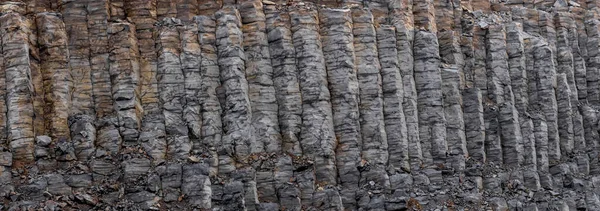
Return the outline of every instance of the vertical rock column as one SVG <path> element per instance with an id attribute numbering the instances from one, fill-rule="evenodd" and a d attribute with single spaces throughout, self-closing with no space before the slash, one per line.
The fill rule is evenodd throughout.
<path id="1" fill-rule="evenodd" d="M 185 79 L 181 54 L 183 53 L 180 30 L 181 24 L 178 19 L 170 18 L 165 18 L 161 23 L 161 27 L 157 38 L 158 64 L 157 78 L 160 103 L 162 106 L 165 123 L 167 146 L 167 159 L 175 162 L 170 162 L 165 165 L 158 166 L 156 170 L 161 179 L 162 192 L 165 202 L 176 202 L 181 194 L 180 190 L 182 178 L 182 165 L 178 162 L 187 159 L 192 146 L 188 136 L 189 131 L 184 118 L 184 108 L 186 104 L 186 94 Z"/>
<path id="2" fill-rule="evenodd" d="M 581 117 L 578 113 L 578 109 L 572 110 L 572 106 L 573 104 L 577 105 L 578 99 L 574 75 L 574 61 L 571 47 L 569 37 L 574 35 L 569 33 L 569 25 L 575 25 L 568 13 L 560 12 L 555 14 L 555 19 L 557 35 L 557 68 L 557 74 L 564 74 L 564 79 L 559 75 L 557 78 L 557 101 L 558 111 L 559 129 L 561 152 L 562 156 L 567 156 L 573 152 L 574 146 L 574 126 L 576 125 L 577 117 Z"/>
<path id="3" fill-rule="evenodd" d="M 68 40 L 63 21 L 56 14 L 50 13 L 43 13 L 36 16 L 36 23 L 38 31 L 38 44 L 44 49 L 40 52 L 41 60 L 41 70 L 43 78 L 43 87 L 46 92 L 44 96 L 45 106 L 45 125 L 48 130 L 49 135 L 54 139 L 69 139 L 70 136 L 68 124 L 68 112 L 71 98 L 70 94 L 71 80 L 68 62 L 68 48 L 67 44 Z"/>
<path id="4" fill-rule="evenodd" d="M 534 46 L 534 52 L 535 66 L 537 70 L 535 73 L 534 78 L 536 82 L 536 89 L 538 97 L 536 107 L 540 108 L 541 112 L 543 112 L 548 126 L 548 150 L 549 162 L 554 163 L 560 161 L 560 145 L 558 129 L 557 106 L 556 96 L 554 86 L 556 82 L 556 71 L 554 67 L 554 64 L 551 59 L 553 53 L 548 45 L 544 44 Z"/>
<path id="5" fill-rule="evenodd" d="M 239 162 L 238 167 L 242 167 L 248 161 L 255 138 L 253 134 L 251 122 L 252 114 L 251 106 L 248 94 L 248 83 L 245 76 L 245 57 L 242 45 L 243 43 L 243 33 L 240 29 L 241 25 L 241 19 L 237 10 L 234 7 L 226 6 L 216 13 L 217 23 L 217 28 L 216 32 L 218 53 L 218 61 L 221 73 L 220 77 L 226 99 L 224 107 L 223 127 L 225 132 L 221 146 L 219 149 L 219 161 L 220 165 L 219 170 L 219 175 L 227 175 L 234 170 L 233 162 Z M 251 194 L 247 187 L 248 183 L 255 178 L 254 173 L 251 169 L 243 169 L 231 175 L 237 179 L 225 184 L 223 191 L 222 203 L 227 206 L 228 203 L 238 204 L 247 208 L 256 209 L 257 198 L 246 198 Z M 239 191 L 242 197 L 232 202 L 228 202 L 229 195 L 237 195 Z M 227 160 L 231 155 L 235 159 L 232 161 Z"/>
<path id="6" fill-rule="evenodd" d="M 90 46 L 87 19 L 86 2 L 72 2 L 66 2 L 62 5 L 63 13 L 63 19 L 69 39 L 69 63 L 71 70 L 71 75 L 73 82 L 72 97 L 70 109 L 69 124 L 72 142 L 75 146 L 78 158 L 83 159 L 89 156 L 90 148 L 93 147 L 96 140 L 96 130 L 93 124 L 95 120 L 94 108 L 92 96 L 91 72 L 89 56 Z M 114 143 L 100 143 L 95 144 L 108 149 L 114 149 Z"/>
<path id="7" fill-rule="evenodd" d="M 138 46 L 140 57 L 139 64 L 140 62 L 140 100 L 143 111 L 143 117 L 139 136 L 139 140 L 147 153 L 153 158 L 155 163 L 159 163 L 165 159 L 167 148 L 164 117 L 159 100 L 157 73 L 157 53 L 155 40 L 157 35 L 157 28 L 153 25 L 157 22 L 156 11 L 156 1 L 135 0 L 133 1 L 127 1 L 124 7 L 130 20 L 135 24 L 136 32 L 135 34 L 138 41 Z"/>
<path id="8" fill-rule="evenodd" d="M 109 30 L 109 44 L 110 48 L 109 57 L 110 72 L 112 87 L 112 96 L 115 110 L 116 110 L 119 122 L 119 131 L 124 140 L 125 144 L 135 144 L 137 141 L 138 131 L 140 123 L 141 109 L 139 99 L 139 55 L 137 43 L 135 36 L 135 25 L 124 23 L 111 24 Z"/>
<path id="9" fill-rule="evenodd" d="M 87 17 L 88 21 L 87 26 L 90 35 L 88 38 L 90 45 L 91 80 L 93 87 L 93 97 L 96 114 L 96 124 L 97 135 L 96 144 L 103 146 L 107 146 L 107 144 L 113 144 L 120 143 L 121 137 L 118 128 L 118 118 L 114 106 L 112 96 L 112 87 L 109 68 L 109 50 L 108 27 L 109 12 L 108 3 L 106 0 L 90 1 L 88 4 L 88 10 Z"/>
<path id="10" fill-rule="evenodd" d="M 246 78 L 248 82 L 248 92 L 251 104 L 252 112 L 252 116 L 253 136 L 257 139 L 256 142 L 251 144 L 251 153 L 272 152 L 278 152 L 281 148 L 281 137 L 279 129 L 277 101 L 275 95 L 275 90 L 273 84 L 273 70 L 271 64 L 266 29 L 266 18 L 263 12 L 263 6 L 261 1 L 255 0 L 243 2 L 240 6 L 240 13 L 243 26 L 242 30 L 244 34 L 243 46 L 246 59 L 245 63 L 246 71 Z"/>
<path id="11" fill-rule="evenodd" d="M 389 157 L 387 136 L 384 121 L 384 108 L 381 72 L 381 66 L 378 55 L 377 37 L 374 25 L 374 18 L 372 13 L 366 9 L 352 9 L 353 33 L 354 38 L 355 62 L 359 88 L 359 98 L 360 130 L 363 142 L 362 141 L 361 158 L 370 165 L 370 169 L 364 169 L 361 173 L 361 177 L 359 185 L 366 185 L 365 190 L 361 191 L 359 206 L 368 209 L 372 209 L 385 206 L 382 194 L 368 194 L 367 190 L 385 190 L 389 189 L 389 179 L 386 170 Z"/>
<path id="12" fill-rule="evenodd" d="M 271 57 L 271 61 L 273 68 L 273 77 L 277 100 L 279 115 L 279 124 L 281 129 L 282 139 L 282 151 L 298 156 L 302 154 L 302 150 L 299 141 L 300 130 L 302 122 L 301 116 L 302 112 L 302 98 L 298 78 L 294 47 L 292 41 L 292 34 L 290 29 L 289 16 L 286 12 L 277 11 L 276 5 L 265 6 L 267 32 Z"/>
<path id="13" fill-rule="evenodd" d="M 251 111 L 250 102 L 248 98 L 248 84 L 245 75 L 245 58 L 242 46 L 242 39 L 243 35 L 240 29 L 241 25 L 239 13 L 234 7 L 226 7 L 216 13 L 217 23 L 216 35 L 217 41 L 218 59 L 221 75 L 220 74 L 221 81 L 227 100 L 223 106 L 225 114 L 223 118 L 224 134 L 222 145 L 220 151 L 230 156 L 235 155 L 239 162 L 243 162 L 250 155 L 250 146 L 254 139 L 251 128 Z M 228 173 L 225 168 L 223 173 L 220 168 L 219 174 L 224 173 Z"/>
<path id="14" fill-rule="evenodd" d="M 216 148 L 220 146 L 222 134 L 221 111 L 221 105 L 217 96 L 216 89 L 221 85 L 219 69 L 217 58 L 216 40 L 215 36 L 216 24 L 213 17 L 205 16 L 194 17 L 198 27 L 198 42 L 200 46 L 200 92 L 198 98 L 201 110 L 201 118 L 202 122 L 200 136 L 200 149 L 207 149 L 202 151 L 208 154 L 211 159 L 210 164 L 210 176 L 216 176 L 219 161 Z"/>
<path id="15" fill-rule="evenodd" d="M 6 13 L 0 17 L 0 36 L 2 37 L 3 71 L 6 75 L 6 98 L 7 115 L 6 120 L 7 134 L 9 146 L 13 155 L 13 163 L 16 165 L 26 164 L 34 161 L 34 139 L 32 90 L 30 85 L 32 82 L 30 76 L 31 69 L 29 61 L 29 54 L 28 35 L 27 28 L 24 24 L 24 17 L 16 13 Z"/>
<path id="16" fill-rule="evenodd" d="M 200 68 L 201 58 L 201 47 L 198 41 L 198 29 L 195 23 L 187 24 L 178 28 L 181 40 L 180 59 L 184 76 L 185 99 L 185 103 L 183 106 L 183 117 L 186 123 L 192 142 L 194 150 L 199 150 L 198 144 L 200 144 L 202 120 L 201 118 L 199 97 L 201 90 L 201 72 Z"/>
<path id="17" fill-rule="evenodd" d="M 558 17 L 554 18 L 559 27 L 564 27 L 567 32 L 561 32 L 557 35 L 563 36 L 564 41 L 559 42 L 559 47 L 564 47 L 561 45 L 566 45 L 570 50 L 573 61 L 572 69 L 566 69 L 570 72 L 572 79 L 569 79 L 569 86 L 571 90 L 571 103 L 573 115 L 573 130 L 574 136 L 573 140 L 574 148 L 574 152 L 576 153 L 580 172 L 585 174 L 589 173 L 589 162 L 587 157 L 584 153 L 586 149 L 585 144 L 583 120 L 583 117 L 578 107 L 580 103 L 584 102 L 581 96 L 584 91 L 587 95 L 587 91 L 584 88 L 579 86 L 586 83 L 586 71 L 585 60 L 582 55 L 582 51 L 580 47 L 579 40 L 580 34 L 576 17 L 577 15 L 573 13 L 558 13 Z"/>
<path id="18" fill-rule="evenodd" d="M 402 104 L 404 99 L 404 89 L 402 77 L 400 73 L 397 48 L 395 27 L 388 25 L 380 25 L 377 29 L 377 42 L 378 54 L 381 67 L 381 73 L 383 100 L 383 106 L 384 122 L 388 145 L 388 159 L 387 163 L 390 182 L 390 190 L 394 190 L 394 196 L 388 198 L 389 204 L 403 203 L 399 199 L 408 192 L 408 187 L 401 186 L 405 180 L 401 178 L 409 176 L 410 171 L 409 160 L 409 147 L 407 133 L 407 127 Z M 397 183 L 391 183 L 391 181 L 401 181 Z"/>
<path id="19" fill-rule="evenodd" d="M 587 55 L 587 35 L 585 21 L 585 10 L 581 8 L 573 7 L 571 9 L 571 13 L 575 22 L 575 29 L 573 30 L 576 35 L 570 38 L 569 36 L 575 64 L 574 75 L 576 82 L 578 97 L 581 104 L 587 102 L 587 69 L 586 65 Z"/>
<path id="20" fill-rule="evenodd" d="M 302 156 L 302 150 L 300 143 L 300 134 L 302 123 L 302 100 L 296 64 L 294 45 L 292 41 L 292 35 L 290 23 L 290 17 L 287 11 L 278 11 L 278 5 L 270 4 L 264 7 L 266 18 L 267 33 L 272 64 L 274 73 L 273 77 L 277 100 L 279 113 L 279 125 L 281 129 L 282 139 L 282 154 L 276 165 L 277 167 L 274 171 L 275 183 L 280 208 L 284 207 L 291 210 L 296 210 L 301 209 L 300 201 L 298 196 L 300 191 L 294 184 L 289 182 L 294 173 L 293 170 L 292 156 Z"/>
<path id="21" fill-rule="evenodd" d="M 395 27 L 387 25 L 381 25 L 377 29 L 377 42 L 378 54 L 381 67 L 381 73 L 383 100 L 383 106 L 384 122 L 388 147 L 388 155 L 395 155 L 388 158 L 388 165 L 392 170 L 391 174 L 398 173 L 403 173 L 410 169 L 409 162 L 409 146 L 408 142 L 406 121 L 402 104 L 404 99 L 404 89 L 402 76 L 399 69 L 398 52 L 396 47 L 397 41 L 395 38 Z"/>
<path id="22" fill-rule="evenodd" d="M 301 192 L 302 205 L 310 205 L 316 184 L 325 184 L 335 185 L 337 178 L 337 172 L 334 161 L 336 144 L 336 140 L 333 123 L 333 117 L 330 100 L 330 92 L 328 88 L 327 74 L 322 47 L 321 37 L 319 33 L 319 24 L 317 11 L 306 6 L 299 5 L 290 8 L 291 25 L 293 42 L 296 53 L 297 66 L 299 74 L 300 89 L 302 96 L 302 127 L 300 137 L 300 145 L 303 151 L 304 157 L 314 161 L 315 174 L 310 170 L 298 172 L 298 181 Z M 331 201 L 328 204 L 336 203 L 336 201 Z"/>
<path id="23" fill-rule="evenodd" d="M 278 116 L 278 108 L 273 79 L 273 69 L 271 65 L 270 55 L 266 30 L 266 19 L 263 9 L 262 1 L 254 0 L 244 2 L 240 4 L 240 10 L 241 20 L 243 25 L 242 30 L 244 34 L 243 45 L 244 51 L 246 58 L 245 64 L 246 76 L 248 83 L 248 92 L 252 110 L 252 125 L 253 136 L 257 139 L 251 145 L 251 153 L 273 153 L 281 151 L 281 136 L 279 128 Z M 277 202 L 277 196 L 274 190 L 274 183 L 273 166 L 263 165 L 257 168 L 256 183 L 261 202 L 273 203 Z"/>
<path id="24" fill-rule="evenodd" d="M 181 49 L 180 36 L 177 26 L 181 25 L 178 19 L 164 19 L 157 40 L 157 46 L 159 54 L 158 59 L 158 71 L 157 78 L 160 103 L 162 106 L 165 123 L 167 146 L 167 156 L 172 159 L 177 160 L 182 160 L 187 158 L 192 147 L 188 135 L 188 128 L 183 117 L 183 108 L 186 103 L 185 94 L 185 81 L 180 58 Z"/>
<path id="25" fill-rule="evenodd" d="M 586 67 L 587 91 L 587 101 L 591 104 L 596 105 L 600 104 L 600 20 L 598 20 L 598 14 L 594 11 L 587 11 L 585 18 L 585 26 L 587 34 L 587 41 L 586 46 L 587 50 Z"/>
<path id="26" fill-rule="evenodd" d="M 402 102 L 404 114 L 406 121 L 408 144 L 408 151 L 410 168 L 417 171 L 420 167 L 422 162 L 422 152 L 419 137 L 418 124 L 417 95 L 415 86 L 413 66 L 414 68 L 413 48 L 414 34 L 413 5 L 412 0 L 395 0 L 390 2 L 389 8 L 390 12 L 390 23 L 396 28 L 396 39 L 399 67 L 402 77 L 402 81 L 404 94 L 404 98 Z"/>
<path id="27" fill-rule="evenodd" d="M 328 83 L 331 94 L 331 102 L 333 113 L 333 120 L 336 138 L 338 142 L 335 159 L 340 178 L 340 184 L 342 187 L 342 198 L 345 208 L 352 209 L 356 207 L 355 195 L 359 185 L 360 173 L 357 167 L 361 161 L 361 140 L 359 112 L 359 85 L 357 77 L 354 50 L 353 44 L 354 40 L 352 32 L 352 18 L 350 10 L 344 9 L 321 9 L 319 13 L 323 46 L 323 53 L 325 56 L 325 63 L 327 70 Z"/>

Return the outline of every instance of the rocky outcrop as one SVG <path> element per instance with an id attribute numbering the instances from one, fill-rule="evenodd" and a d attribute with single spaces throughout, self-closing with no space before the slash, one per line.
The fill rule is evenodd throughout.
<path id="1" fill-rule="evenodd" d="M 423 0 L 325 1 L 197 0 L 81 0 L 23 0 L 0 2 L 0 152 L 0 199 L 7 210 L 188 210 L 597 210 L 600 206 L 599 194 L 600 176 L 598 114 L 600 110 L 598 1 L 554 0 L 533 1 L 463 0 L 445 1 Z"/>

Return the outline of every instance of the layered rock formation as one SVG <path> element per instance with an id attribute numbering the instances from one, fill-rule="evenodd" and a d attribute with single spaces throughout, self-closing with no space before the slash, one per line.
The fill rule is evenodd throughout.
<path id="1" fill-rule="evenodd" d="M 291 0 L 40 0 L 0 1 L 0 208 L 13 210 L 426 210 L 600 210 L 600 2 L 592 0 L 535 0 L 513 1 L 489 0 Z"/>

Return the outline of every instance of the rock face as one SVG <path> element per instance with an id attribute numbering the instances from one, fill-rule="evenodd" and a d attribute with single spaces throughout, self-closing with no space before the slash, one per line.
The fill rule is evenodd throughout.
<path id="1" fill-rule="evenodd" d="M 325 0 L 19 0 L 0 2 L 0 205 L 0 209 L 17 210 L 456 210 L 600 210 L 600 0 L 534 0 L 514 1 L 488 0 Z"/>

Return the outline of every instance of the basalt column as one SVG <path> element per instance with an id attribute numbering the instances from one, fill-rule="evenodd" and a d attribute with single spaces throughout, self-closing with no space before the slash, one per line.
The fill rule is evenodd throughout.
<path id="1" fill-rule="evenodd" d="M 359 85 L 357 80 L 352 29 L 352 15 L 350 10 L 334 9 L 323 9 L 319 11 L 319 16 L 321 27 L 321 33 L 323 44 L 323 53 L 325 56 L 329 89 L 331 93 L 331 101 L 333 113 L 333 120 L 336 138 L 338 141 L 335 158 L 340 177 L 340 185 L 344 187 L 341 193 L 345 208 L 352 209 L 356 208 L 355 195 L 359 184 L 360 174 L 357 167 L 361 160 L 360 156 L 361 138 L 359 118 Z"/>
<path id="2" fill-rule="evenodd" d="M 217 174 L 218 162 L 217 148 L 221 142 L 222 133 L 221 110 L 221 105 L 217 96 L 216 89 L 221 85 L 219 68 L 217 58 L 216 39 L 215 35 L 216 23 L 212 16 L 198 16 L 194 18 L 198 27 L 198 42 L 200 46 L 200 92 L 198 96 L 201 110 L 202 120 L 201 131 L 200 149 L 207 149 L 202 151 L 211 157 L 210 166 L 210 175 L 213 176 Z"/>
<path id="3" fill-rule="evenodd" d="M 281 148 L 281 136 L 279 130 L 279 124 L 277 116 L 278 110 L 273 81 L 273 69 L 271 65 L 269 49 L 266 31 L 266 18 L 263 12 L 263 6 L 261 1 L 255 0 L 251 0 L 241 4 L 240 11 L 241 19 L 243 26 L 242 30 L 244 34 L 243 46 L 246 59 L 245 63 L 246 71 L 246 78 L 248 82 L 248 92 L 251 103 L 252 113 L 252 118 L 253 136 L 257 139 L 256 142 L 251 144 L 251 153 L 272 152 L 278 152 Z"/>
<path id="4" fill-rule="evenodd" d="M 361 154 L 362 160 L 367 161 L 370 168 L 361 170 L 361 177 L 359 185 L 366 186 L 365 190 L 359 192 L 360 201 L 359 206 L 366 209 L 373 209 L 379 207 L 384 207 L 384 196 L 381 194 L 368 194 L 368 190 L 381 190 L 389 188 L 389 179 L 386 170 L 389 157 L 388 152 L 388 144 L 384 121 L 384 110 L 381 71 L 381 66 L 378 55 L 376 31 L 374 25 L 374 18 L 370 11 L 365 9 L 352 9 L 352 13 L 354 42 L 356 71 L 359 85 L 359 106 L 361 133 L 363 139 Z"/>
<path id="5" fill-rule="evenodd" d="M 29 163 L 34 161 L 34 140 L 32 91 L 30 87 L 31 80 L 30 75 L 31 69 L 29 61 L 29 54 L 28 35 L 27 28 L 24 24 L 24 17 L 16 13 L 6 13 L 0 17 L 0 35 L 2 38 L 3 72 L 5 72 L 6 88 L 6 102 L 7 112 L 6 121 L 8 144 L 12 152 L 13 166 Z"/>
<path id="6" fill-rule="evenodd" d="M 292 156 L 302 156 L 302 150 L 300 143 L 300 131 L 302 123 L 302 99 L 298 77 L 298 70 L 296 66 L 295 51 L 292 41 L 292 35 L 290 23 L 290 17 L 288 11 L 278 11 L 277 5 L 271 4 L 264 7 L 266 18 L 267 33 L 273 69 L 273 77 L 279 112 L 279 125 L 281 129 L 282 139 L 282 152 L 287 154 L 282 155 L 276 164 L 276 168 L 274 171 L 275 183 L 280 208 L 284 207 L 291 210 L 297 210 L 301 209 L 300 205 L 299 194 L 300 190 L 294 184 L 289 182 L 294 175 L 294 166 L 292 162 Z"/>
<path id="7" fill-rule="evenodd" d="M 49 136 L 55 139 L 69 139 L 70 136 L 68 124 L 68 109 L 70 105 L 71 96 L 69 94 L 71 86 L 71 78 L 69 74 L 67 36 L 62 20 L 56 14 L 50 13 L 37 14 L 36 21 L 38 32 L 38 44 L 42 47 L 40 52 L 41 60 L 41 70 L 43 78 L 43 87 L 46 92 L 44 96 L 45 104 L 45 125 L 48 130 Z M 91 152 L 84 152 L 88 154 Z M 92 149 L 91 147 L 86 149 Z"/>
<path id="8" fill-rule="evenodd" d="M 180 58 L 181 50 L 180 35 L 177 28 L 180 23 L 178 19 L 166 19 L 161 22 L 162 26 L 157 39 L 157 46 L 159 54 L 158 59 L 158 71 L 157 76 L 160 104 L 162 105 L 165 122 L 167 145 L 167 156 L 172 159 L 177 160 L 187 159 L 192 146 L 188 136 L 189 131 L 183 116 L 183 108 L 186 102 L 185 93 L 185 81 Z"/>
<path id="9" fill-rule="evenodd" d="M 308 165 L 309 170 L 297 172 L 298 181 L 303 205 L 311 205 L 313 194 L 317 185 L 336 184 L 337 180 L 337 173 L 335 159 L 336 140 L 333 123 L 333 117 L 330 100 L 331 96 L 328 88 L 327 73 L 325 66 L 325 61 L 322 49 L 321 35 L 319 33 L 319 27 L 318 12 L 313 8 L 299 5 L 290 9 L 293 42 L 296 53 L 297 66 L 299 74 L 300 88 L 302 96 L 302 127 L 300 135 L 300 143 L 304 156 L 314 162 L 314 166 Z M 341 200 L 339 196 L 333 201 L 329 201 L 328 205 L 341 207 Z M 315 174 L 312 173 L 311 168 L 315 169 Z M 336 191 L 331 188 L 327 191 Z"/>

